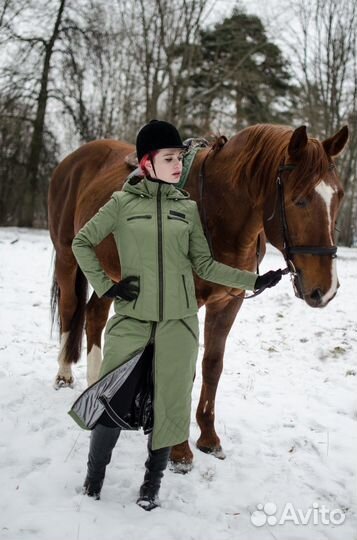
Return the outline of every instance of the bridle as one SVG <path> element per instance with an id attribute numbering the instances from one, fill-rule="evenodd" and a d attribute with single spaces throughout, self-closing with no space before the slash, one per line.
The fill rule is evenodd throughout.
<path id="1" fill-rule="evenodd" d="M 304 297 L 303 288 L 300 276 L 293 261 L 294 255 L 331 256 L 332 258 L 336 258 L 337 250 L 337 245 L 327 246 L 319 246 L 303 245 L 295 246 L 292 244 L 287 221 L 285 202 L 284 185 L 281 173 L 294 170 L 296 166 L 295 164 L 284 164 L 284 165 L 279 166 L 277 180 L 276 179 L 278 201 L 280 212 L 280 217 L 282 230 L 283 244 L 282 252 L 287 266 L 283 271 L 284 274 L 290 273 L 295 294 L 299 298 L 303 299 Z M 269 222 L 274 216 L 275 210 L 268 220 Z M 335 168 L 331 162 L 329 169 Z"/>
<path id="2" fill-rule="evenodd" d="M 286 264 L 286 268 L 281 271 L 283 275 L 290 274 L 295 294 L 299 298 L 304 299 L 303 287 L 299 273 L 295 266 L 293 259 L 295 255 L 330 256 L 336 259 L 337 246 L 319 246 L 303 245 L 295 246 L 291 243 L 286 214 L 284 186 L 281 173 L 294 170 L 296 166 L 295 164 L 284 164 L 279 167 L 276 181 L 277 191 L 277 201 L 279 208 L 283 242 L 283 247 L 282 251 Z M 203 228 L 213 257 L 213 249 L 212 240 L 209 233 L 207 225 L 207 217 L 204 202 L 204 181 L 205 163 L 209 153 L 208 152 L 202 162 L 199 173 L 199 199 Z M 250 299 L 262 293 L 266 288 L 262 288 L 249 295 L 235 294 L 227 292 L 228 295 L 238 299 Z M 270 221 L 274 218 L 276 209 L 274 208 L 272 215 L 266 220 Z M 257 252 L 257 261 L 259 258 L 260 252 L 258 241 Z M 334 164 L 332 162 L 329 167 L 330 170 L 334 168 Z"/>

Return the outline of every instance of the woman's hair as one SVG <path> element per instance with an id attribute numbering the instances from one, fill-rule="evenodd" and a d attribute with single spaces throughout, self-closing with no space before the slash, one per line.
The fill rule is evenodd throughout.
<path id="1" fill-rule="evenodd" d="M 146 163 L 148 159 L 149 160 L 152 161 L 155 156 L 159 151 L 160 150 L 155 150 L 144 155 L 141 160 L 140 159 L 139 165 L 145 176 L 149 175 L 149 173 L 146 167 Z"/>

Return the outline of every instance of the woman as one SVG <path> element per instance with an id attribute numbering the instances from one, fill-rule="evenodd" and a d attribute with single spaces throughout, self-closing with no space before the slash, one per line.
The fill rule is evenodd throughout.
<path id="1" fill-rule="evenodd" d="M 70 414 L 83 428 L 92 429 L 84 493 L 99 499 L 107 464 L 122 429 L 137 429 L 142 426 L 149 435 L 146 471 L 137 503 L 147 511 L 157 507 L 160 484 L 167 465 L 170 447 L 188 439 L 189 431 L 192 387 L 198 350 L 198 312 L 192 269 L 203 279 L 231 287 L 250 290 L 274 286 L 281 278 L 281 271 L 272 271 L 260 276 L 248 271 L 241 271 L 213 260 L 202 227 L 196 203 L 190 200 L 188 192 L 174 187 L 179 181 L 182 169 L 182 155 L 184 147 L 177 129 L 167 122 L 154 120 L 141 129 L 136 140 L 137 155 L 144 177 L 129 177 L 121 192 L 115 192 L 110 200 L 79 232 L 74 239 L 72 248 L 79 265 L 99 297 L 106 296 L 115 299 L 115 314 L 108 322 L 105 333 L 104 356 L 99 381 L 86 390 L 73 405 Z M 114 237 L 120 258 L 123 280 L 114 284 L 99 265 L 94 249 L 111 232 Z"/>

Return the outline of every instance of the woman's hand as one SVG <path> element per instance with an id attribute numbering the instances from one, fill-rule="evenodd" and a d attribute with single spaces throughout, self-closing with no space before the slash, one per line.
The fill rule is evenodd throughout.
<path id="1" fill-rule="evenodd" d="M 282 275 L 282 271 L 280 268 L 279 270 L 273 271 L 269 271 L 266 273 L 257 277 L 254 287 L 254 290 L 258 290 L 264 288 L 269 288 L 275 286 L 281 279 Z"/>
<path id="2" fill-rule="evenodd" d="M 137 276 L 128 276 L 119 282 L 114 284 L 104 295 L 105 297 L 112 298 L 121 298 L 128 301 L 131 301 L 137 298 L 139 293 L 139 288 L 138 284 L 139 280 Z"/>

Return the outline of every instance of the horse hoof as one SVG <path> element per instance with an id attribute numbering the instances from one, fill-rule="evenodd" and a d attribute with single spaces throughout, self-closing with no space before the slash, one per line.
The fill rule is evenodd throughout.
<path id="1" fill-rule="evenodd" d="M 192 461 L 191 463 L 185 462 L 175 462 L 170 460 L 169 463 L 169 469 L 173 472 L 179 474 L 186 474 L 192 470 L 193 466 Z"/>
<path id="2" fill-rule="evenodd" d="M 227 457 L 223 450 L 221 446 L 217 447 L 213 447 L 197 446 L 198 449 L 204 453 L 212 455 L 218 459 L 223 460 Z"/>
<path id="3" fill-rule="evenodd" d="M 68 378 L 65 377 L 60 375 L 57 375 L 53 386 L 55 390 L 60 390 L 58 389 L 68 387 L 73 388 L 74 386 L 74 380 L 72 376 Z"/>

